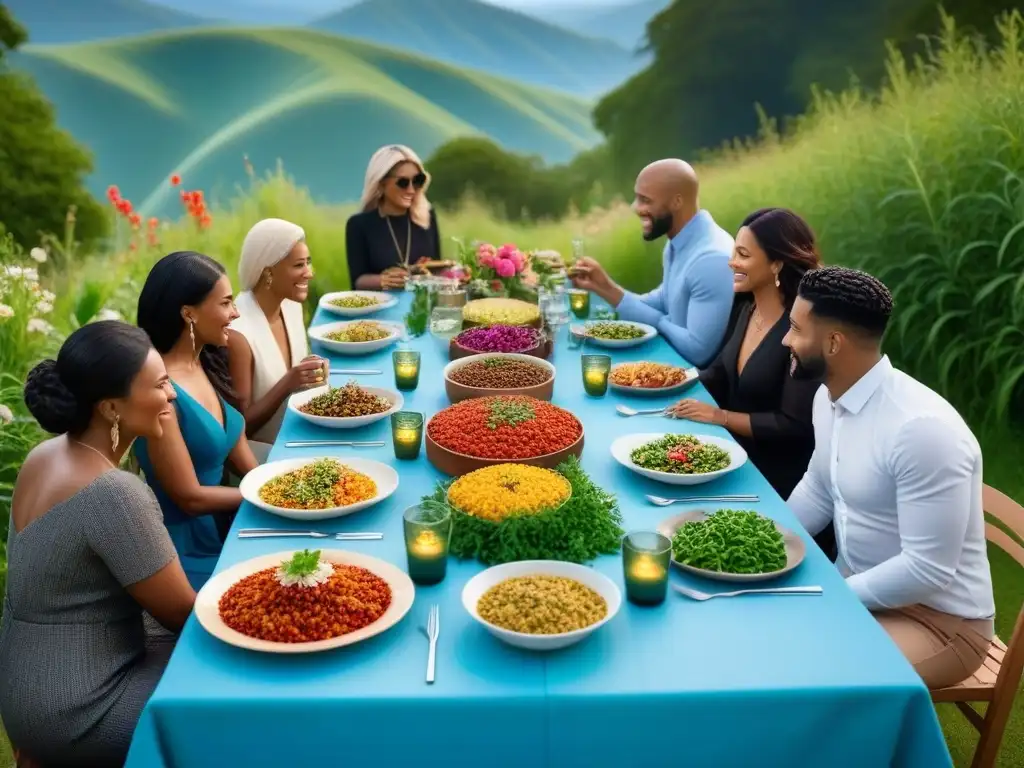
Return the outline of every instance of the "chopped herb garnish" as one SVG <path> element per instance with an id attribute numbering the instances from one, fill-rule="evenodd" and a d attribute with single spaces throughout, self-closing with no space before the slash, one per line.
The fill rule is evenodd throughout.
<path id="1" fill-rule="evenodd" d="M 300 552 L 296 552 L 292 558 L 282 564 L 281 569 L 285 576 L 298 579 L 312 575 L 317 571 L 320 559 L 321 550 L 311 551 L 307 549 Z"/>
<path id="2" fill-rule="evenodd" d="M 510 426 L 515 426 L 521 423 L 531 420 L 535 417 L 534 409 L 528 403 L 498 399 L 491 403 L 487 424 L 490 429 L 496 429 L 503 424 Z"/>

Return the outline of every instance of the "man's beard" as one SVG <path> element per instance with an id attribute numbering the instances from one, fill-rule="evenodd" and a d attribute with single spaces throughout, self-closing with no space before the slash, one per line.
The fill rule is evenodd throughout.
<path id="1" fill-rule="evenodd" d="M 651 230 L 643 235 L 643 238 L 648 241 L 654 241 L 668 234 L 672 227 L 673 221 L 672 213 L 667 213 L 659 217 L 651 216 Z"/>
<path id="2" fill-rule="evenodd" d="M 823 380 L 826 372 L 826 362 L 823 356 L 818 356 L 804 360 L 801 360 L 795 353 L 791 352 L 791 361 L 790 374 L 794 380 Z"/>

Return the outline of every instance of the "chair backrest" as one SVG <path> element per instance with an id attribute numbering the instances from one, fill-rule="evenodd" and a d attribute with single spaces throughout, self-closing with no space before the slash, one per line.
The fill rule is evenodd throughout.
<path id="1" fill-rule="evenodd" d="M 985 485 L 983 489 L 983 507 L 985 512 L 1004 526 L 1020 540 L 1024 540 L 1024 507 L 995 488 Z M 999 697 L 1001 689 L 1008 685 L 1015 689 L 1019 684 L 1024 663 L 1024 605 L 1018 613 L 1013 632 L 1007 643 L 1007 649 L 996 684 L 995 696 Z M 987 540 L 998 546 L 1024 568 L 1024 547 L 1004 530 L 990 522 L 986 522 L 985 530 Z"/>

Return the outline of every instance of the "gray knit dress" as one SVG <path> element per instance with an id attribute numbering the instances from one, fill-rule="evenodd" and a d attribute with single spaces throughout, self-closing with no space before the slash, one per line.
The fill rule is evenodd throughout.
<path id="1" fill-rule="evenodd" d="M 137 476 L 112 469 L 17 532 L 11 524 L 8 545 L 9 570 L 0 631 L 0 716 L 13 744 L 44 766 L 120 766 L 124 762 L 136 723 L 170 656 L 174 636 L 147 637 L 143 625 L 143 610 L 124 589 L 158 572 L 176 556 L 153 493 Z"/>

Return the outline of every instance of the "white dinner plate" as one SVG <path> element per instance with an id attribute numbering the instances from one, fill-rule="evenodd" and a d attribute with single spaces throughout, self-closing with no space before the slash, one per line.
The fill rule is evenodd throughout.
<path id="1" fill-rule="evenodd" d="M 532 560 L 512 562 L 491 567 L 477 574 L 468 581 L 462 590 L 462 602 L 469 615 L 498 639 L 512 646 L 535 651 L 547 651 L 568 647 L 581 641 L 615 617 L 621 606 L 622 599 L 619 587 L 606 576 L 590 567 L 568 562 L 549 560 Z M 541 575 L 570 578 L 593 590 L 603 597 L 607 605 L 607 612 L 605 617 L 591 625 L 578 630 L 558 634 L 538 635 L 517 632 L 505 629 L 488 622 L 479 615 L 477 605 L 483 594 L 492 587 L 510 578 Z"/>
<path id="2" fill-rule="evenodd" d="M 397 297 L 390 293 L 379 291 L 341 291 L 325 294 L 319 301 L 319 308 L 336 315 L 344 317 L 363 317 L 395 306 L 398 302 Z M 329 302 L 347 296 L 363 296 L 378 299 L 378 304 L 359 308 L 348 308 L 336 306 Z"/>
<path id="3" fill-rule="evenodd" d="M 404 332 L 404 327 L 401 323 L 374 320 L 368 321 L 348 321 L 334 322 L 310 327 L 308 331 L 309 338 L 317 342 L 330 351 L 342 355 L 361 355 L 373 353 L 389 346 L 401 339 Z M 326 334 L 343 329 L 357 322 L 372 322 L 390 331 L 389 335 L 381 339 L 363 342 L 344 342 L 327 339 Z"/>
<path id="4" fill-rule="evenodd" d="M 646 397 L 668 396 L 677 394 L 693 385 L 698 380 L 699 374 L 697 368 L 689 368 L 685 369 L 686 378 L 680 383 L 672 386 L 656 388 L 634 387 L 615 383 L 611 376 L 617 368 L 627 365 L 633 365 L 637 363 L 621 363 L 612 367 L 609 378 L 609 385 L 612 390 L 625 394 Z"/>
<path id="5" fill-rule="evenodd" d="M 608 348 L 618 349 L 635 347 L 645 343 L 658 335 L 657 329 L 652 326 L 639 322 L 615 320 L 616 321 L 593 321 L 583 324 L 573 325 L 570 329 L 575 336 L 585 338 L 588 344 Z M 644 332 L 643 336 L 632 339 L 601 339 L 589 335 L 587 329 L 592 325 L 597 323 L 610 323 L 634 326 Z"/>
<path id="6" fill-rule="evenodd" d="M 360 387 L 371 394 L 381 396 L 389 400 L 392 404 L 388 410 L 380 413 L 355 417 L 331 417 L 319 416 L 303 412 L 299 408 L 314 398 L 327 392 L 330 387 L 325 385 L 316 388 L 293 394 L 288 398 L 288 409 L 292 411 L 299 417 L 315 425 L 328 428 L 344 429 L 362 427 L 388 417 L 393 413 L 401 410 L 404 404 L 404 398 L 400 392 L 388 389 L 372 387 Z"/>
<path id="7" fill-rule="evenodd" d="M 335 457 L 306 457 L 275 461 L 260 465 L 245 475 L 240 484 L 240 491 L 244 499 L 258 508 L 279 516 L 302 521 L 314 521 L 345 516 L 377 504 L 391 496 L 398 487 L 399 479 L 396 469 L 379 461 L 358 457 L 348 457 L 342 460 Z M 260 488 L 272 479 L 324 458 L 332 459 L 372 478 L 377 487 L 377 494 L 372 498 L 349 505 L 315 510 L 290 509 L 273 505 L 262 500 L 259 495 Z"/>
<path id="8" fill-rule="evenodd" d="M 382 633 L 397 624 L 408 612 L 414 602 L 415 588 L 408 575 L 398 567 L 377 558 L 355 552 L 335 549 L 321 549 L 321 558 L 332 563 L 364 567 L 388 583 L 391 590 L 391 604 L 377 620 L 365 627 L 331 639 L 301 643 L 274 642 L 251 637 L 228 627 L 220 617 L 219 608 L 220 599 L 229 588 L 242 579 L 267 568 L 277 566 L 295 556 L 295 551 L 286 551 L 256 557 L 234 565 L 212 576 L 198 593 L 193 610 L 201 626 L 214 637 L 236 647 L 263 652 L 287 654 L 310 653 L 351 645 Z"/>
<path id="9" fill-rule="evenodd" d="M 747 460 L 747 452 L 737 443 L 729 439 L 679 430 L 671 432 L 629 434 L 618 438 L 611 444 L 611 453 L 620 464 L 642 476 L 671 485 L 697 485 L 717 479 L 741 467 Z M 702 442 L 717 446 L 729 452 L 730 456 L 730 464 L 726 468 L 713 472 L 697 474 L 678 474 L 648 469 L 636 465 L 630 458 L 632 451 L 648 443 L 661 439 L 669 434 L 691 434 Z"/>

